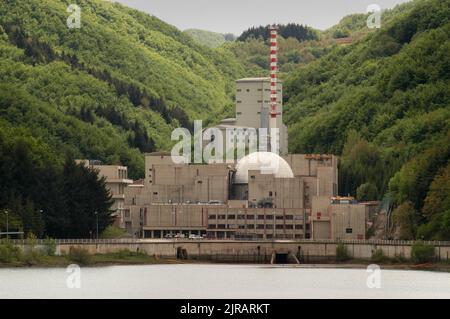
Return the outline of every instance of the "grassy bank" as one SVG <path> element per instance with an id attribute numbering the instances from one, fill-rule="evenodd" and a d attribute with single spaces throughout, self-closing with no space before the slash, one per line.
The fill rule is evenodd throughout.
<path id="1" fill-rule="evenodd" d="M 375 264 L 385 269 L 421 270 L 445 271 L 450 272 L 450 262 L 447 260 L 439 260 L 435 255 L 435 247 L 430 245 L 425 244 L 419 241 L 414 244 L 411 248 L 411 258 L 407 258 L 402 255 L 397 255 L 393 257 L 389 257 L 385 255 L 382 249 L 378 249 L 373 252 L 370 259 L 363 259 L 353 258 L 349 255 L 347 247 L 342 244 L 338 245 L 336 249 L 336 260 L 329 262 L 333 264 L 344 265 L 366 265 Z"/>
<path id="2" fill-rule="evenodd" d="M 18 247 L 8 243 L 2 243 L 0 246 L 0 267 L 65 267 L 71 264 L 77 264 L 81 266 L 97 266 L 120 265 L 143 265 L 169 263 L 181 263 L 175 259 L 161 259 L 154 256 L 150 256 L 143 252 L 135 252 L 128 250 L 122 250 L 117 252 L 100 254 L 90 254 L 87 250 L 79 248 L 72 248 L 68 254 L 59 255 L 55 255 L 55 247 L 52 243 L 38 248 L 32 245 L 28 245 L 27 249 L 23 250 Z"/>

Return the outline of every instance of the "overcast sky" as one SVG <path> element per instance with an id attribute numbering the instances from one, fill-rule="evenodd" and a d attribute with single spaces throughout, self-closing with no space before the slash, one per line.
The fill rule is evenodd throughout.
<path id="1" fill-rule="evenodd" d="M 348 14 L 366 12 L 367 6 L 371 4 L 377 4 L 383 9 L 392 8 L 397 4 L 410 1 L 408 0 L 274 0 L 270 1 L 266 0 L 115 0 L 123 4 L 149 13 L 156 16 L 164 21 L 174 25 L 182 30 L 193 28 L 201 29 L 223 33 L 233 33 L 238 35 L 244 30 L 250 27 L 275 23 L 284 23 L 293 22 L 308 25 L 320 29 L 325 29 L 339 22 L 342 17 Z M 274 10 L 270 5 L 274 3 Z"/>

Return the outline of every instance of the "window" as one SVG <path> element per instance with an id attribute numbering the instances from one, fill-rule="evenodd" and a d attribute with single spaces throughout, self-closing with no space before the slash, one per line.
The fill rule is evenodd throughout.
<path id="1" fill-rule="evenodd" d="M 281 215 L 277 215 L 276 218 L 276 220 L 283 220 L 284 218 L 285 217 Z"/>
<path id="2" fill-rule="evenodd" d="M 237 89 L 237 92 L 241 92 L 242 90 L 241 89 Z"/>
<path id="3" fill-rule="evenodd" d="M 274 218 L 274 216 L 272 215 L 266 215 L 266 219 L 269 220 L 273 220 Z"/>
<path id="4" fill-rule="evenodd" d="M 235 215 L 228 215 L 228 219 L 233 219 L 234 220 L 235 219 Z"/>
<path id="5" fill-rule="evenodd" d="M 258 224 L 257 227 L 257 229 L 264 229 L 264 226 L 266 226 L 262 224 Z"/>
<path id="6" fill-rule="evenodd" d="M 255 219 L 255 215 L 247 215 L 247 220 L 254 220 Z"/>
<path id="7" fill-rule="evenodd" d="M 245 90 L 248 92 L 250 92 L 250 89 Z"/>
<path id="8" fill-rule="evenodd" d="M 238 100 L 237 102 L 238 104 L 242 103 L 242 101 Z"/>
<path id="9" fill-rule="evenodd" d="M 238 112 L 235 114 L 239 115 L 242 115 L 242 112 Z"/>
<path id="10" fill-rule="evenodd" d="M 245 220 L 245 215 L 241 214 L 240 215 L 239 214 L 237 219 L 240 220 Z"/>
<path id="11" fill-rule="evenodd" d="M 303 225 L 297 224 L 296 226 L 295 224 L 295 229 L 298 229 L 302 230 L 303 229 Z"/>
<path id="12" fill-rule="evenodd" d="M 262 100 L 258 100 L 257 103 L 262 103 L 263 101 Z"/>
<path id="13" fill-rule="evenodd" d="M 260 92 L 263 90 L 260 88 L 257 90 Z"/>
<path id="14" fill-rule="evenodd" d="M 255 225 L 253 224 L 248 224 L 246 228 L 249 229 L 254 229 L 255 227 Z"/>
<path id="15" fill-rule="evenodd" d="M 292 215 L 286 215 L 285 218 L 287 220 L 293 220 L 294 218 L 294 216 Z"/>
<path id="16" fill-rule="evenodd" d="M 267 226 L 264 228 L 269 229 L 273 229 L 273 225 L 269 224 L 264 225 Z"/>
<path id="17" fill-rule="evenodd" d="M 272 197 L 273 195 L 272 191 L 269 191 L 269 197 Z"/>
<path id="18" fill-rule="evenodd" d="M 222 229 L 226 229 L 226 225 L 224 224 L 219 224 L 218 226 L 217 224 L 217 228 Z"/>
<path id="19" fill-rule="evenodd" d="M 276 229 L 284 229 L 284 225 L 276 225 Z"/>
<path id="20" fill-rule="evenodd" d="M 292 224 L 288 224 L 284 226 L 286 227 L 284 228 L 289 229 L 293 229 L 294 228 Z"/>
<path id="21" fill-rule="evenodd" d="M 209 215 L 208 219 L 216 219 L 216 215 Z"/>
<path id="22" fill-rule="evenodd" d="M 217 228 L 215 224 L 210 224 L 209 223 L 208 228 L 212 229 L 216 229 Z"/>
<path id="23" fill-rule="evenodd" d="M 257 218 L 259 220 L 264 220 L 264 215 L 258 215 Z"/>
<path id="24" fill-rule="evenodd" d="M 216 217 L 220 220 L 222 220 L 226 219 L 226 215 L 219 215 Z"/>
<path id="25" fill-rule="evenodd" d="M 251 179 L 254 180 L 255 179 L 255 175 L 251 175 Z"/>
<path id="26" fill-rule="evenodd" d="M 153 192 L 153 195 L 158 195 L 158 192 Z"/>

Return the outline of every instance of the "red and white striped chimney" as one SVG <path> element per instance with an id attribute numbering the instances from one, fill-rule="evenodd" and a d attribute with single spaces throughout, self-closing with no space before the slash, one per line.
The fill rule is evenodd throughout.
<path id="1" fill-rule="evenodd" d="M 270 115 L 269 130 L 270 134 L 272 128 L 277 128 L 277 68 L 277 52 L 278 48 L 277 43 L 277 39 L 278 27 L 275 25 L 270 26 L 270 83 L 271 89 L 270 87 L 271 92 L 270 97 Z"/>

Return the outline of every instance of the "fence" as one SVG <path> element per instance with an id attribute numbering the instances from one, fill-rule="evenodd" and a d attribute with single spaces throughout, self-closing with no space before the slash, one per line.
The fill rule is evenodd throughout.
<path id="1" fill-rule="evenodd" d="M 334 244 L 377 245 L 385 245 L 412 246 L 414 243 L 419 242 L 435 246 L 450 246 L 450 241 L 416 241 L 394 240 L 369 240 L 345 239 L 341 240 L 319 239 L 280 240 L 247 239 L 237 240 L 239 239 L 188 239 L 184 238 L 176 239 L 140 239 L 127 238 L 123 239 L 56 239 L 52 240 L 58 245 L 71 244 L 143 244 L 148 243 L 150 244 L 161 243 L 206 242 L 215 242 L 219 243 L 234 242 L 239 242 L 246 243 L 250 242 L 269 243 L 287 243 L 320 244 Z M 4 239 L 0 242 L 7 242 L 18 245 L 25 245 L 29 244 L 44 245 L 49 243 L 49 239 L 39 239 L 35 240 L 21 239 Z"/>

